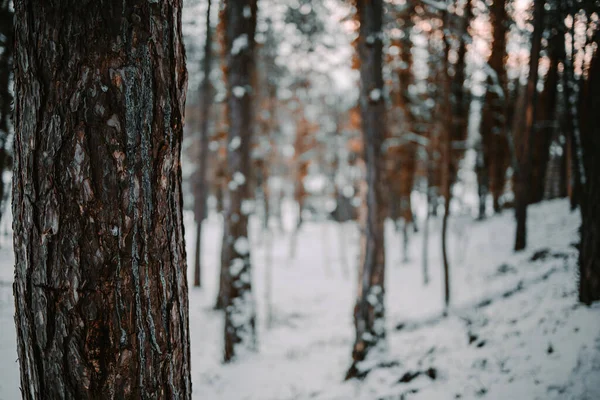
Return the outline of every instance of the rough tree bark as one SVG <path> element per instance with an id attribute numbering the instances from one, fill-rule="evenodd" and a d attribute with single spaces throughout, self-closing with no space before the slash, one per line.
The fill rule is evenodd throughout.
<path id="1" fill-rule="evenodd" d="M 537 104 L 537 93 L 536 86 L 538 78 L 538 69 L 542 35 L 544 26 L 544 0 L 534 0 L 534 7 L 533 18 L 534 30 L 532 35 L 528 77 L 525 98 L 525 106 L 522 111 L 524 118 L 524 125 L 517 150 L 518 162 L 518 167 L 515 173 L 514 179 L 515 189 L 515 216 L 517 224 L 514 251 L 522 250 L 526 247 L 527 235 L 527 208 L 530 196 L 529 193 L 531 178 L 531 165 L 532 141 L 535 134 L 535 127 L 534 122 L 536 118 Z"/>
<path id="2" fill-rule="evenodd" d="M 15 104 L 15 152 L 13 194 L 16 322 L 22 393 L 26 399 L 151 398 L 191 398 L 185 242 L 183 235 L 180 154 L 187 75 L 181 29 L 181 1 L 68 1 L 20 0 L 16 1 Z"/>
<path id="3" fill-rule="evenodd" d="M 13 66 L 13 44 L 14 40 L 13 23 L 13 12 L 10 7 L 11 0 L 0 0 L 0 48 L 1 52 L 0 57 L 0 222 L 3 216 L 5 193 L 5 185 L 2 176 L 5 169 L 9 167 L 9 155 L 6 149 L 7 140 L 9 136 L 9 122 L 11 114 L 11 106 L 13 99 L 10 87 L 10 83 Z"/>
<path id="4" fill-rule="evenodd" d="M 251 85 L 254 66 L 254 37 L 256 25 L 257 0 L 240 0 L 238 1 L 226 1 L 222 15 L 225 29 L 226 51 L 226 73 L 228 92 L 228 116 L 229 128 L 227 161 L 228 193 L 228 201 L 225 212 L 224 237 L 222 252 L 222 264 L 226 267 L 227 285 L 225 308 L 224 341 L 224 362 L 231 361 L 242 349 L 254 349 L 256 345 L 255 330 L 255 309 L 251 281 L 250 247 L 248 237 L 248 211 L 244 205 L 250 198 L 249 184 L 251 173 L 250 149 L 253 130 L 252 89 Z"/>
<path id="5" fill-rule="evenodd" d="M 580 208 L 582 218 L 579 262 L 580 266 L 579 277 L 579 298 L 585 305 L 600 300 L 600 161 L 599 157 L 600 151 L 600 124 L 598 124 L 598 111 L 600 107 L 600 51 L 597 48 L 589 68 L 587 81 L 583 88 L 581 106 L 581 136 L 583 165 L 585 170 L 584 177 L 581 182 L 581 190 Z M 595 36 L 595 42 L 600 46 L 600 31 L 596 31 Z"/>
<path id="6" fill-rule="evenodd" d="M 360 62 L 361 89 L 360 100 L 367 186 L 366 201 L 366 215 L 363 220 L 357 301 L 354 310 L 354 319 L 356 331 L 356 338 L 353 347 L 353 361 L 345 379 L 364 376 L 368 371 L 361 363 L 371 354 L 379 350 L 384 344 L 385 337 L 384 318 L 384 275 L 385 269 L 384 224 L 385 211 L 382 205 L 383 195 L 382 191 L 383 167 L 382 145 L 385 127 L 385 105 L 383 96 L 384 84 L 382 73 L 382 32 L 383 0 L 357 0 L 356 5 L 360 26 L 358 47 Z"/>
<path id="7" fill-rule="evenodd" d="M 200 88 L 200 96 L 201 102 L 200 119 L 201 123 L 200 130 L 200 155 L 198 167 L 197 182 L 195 204 L 196 230 L 196 240 L 194 270 L 194 286 L 201 287 L 201 262 L 202 224 L 207 215 L 207 207 L 208 185 L 207 178 L 208 156 L 208 126 L 211 102 L 211 97 L 210 74 L 212 58 L 212 31 L 210 22 L 211 4 L 211 0 L 207 0 L 206 21 L 206 35 L 204 49 L 203 68 L 204 76 Z"/>

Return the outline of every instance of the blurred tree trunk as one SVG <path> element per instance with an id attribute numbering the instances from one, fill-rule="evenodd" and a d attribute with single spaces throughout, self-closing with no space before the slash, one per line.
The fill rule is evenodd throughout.
<path id="1" fill-rule="evenodd" d="M 197 178 L 197 191 L 195 201 L 195 220 L 197 225 L 197 229 L 194 268 L 194 286 L 201 287 L 201 263 L 202 223 L 207 217 L 207 208 L 208 184 L 207 179 L 208 155 L 208 126 L 210 113 L 211 99 L 211 93 L 210 76 L 212 57 L 212 31 L 210 22 L 211 4 L 211 0 L 207 0 L 206 21 L 206 35 L 204 49 L 203 68 L 204 76 L 200 88 L 201 110 L 200 120 L 201 124 L 200 129 L 200 153 Z"/>
<path id="2" fill-rule="evenodd" d="M 424 286 L 428 285 L 430 280 L 429 275 L 429 265 L 428 261 L 429 249 L 429 222 L 431 211 L 431 197 L 429 183 L 427 179 L 426 194 L 426 214 L 424 222 L 423 233 L 422 261 L 423 283 Z"/>
<path id="3" fill-rule="evenodd" d="M 445 202 L 444 214 L 442 224 L 442 252 L 444 271 L 445 307 L 447 311 L 450 301 L 449 257 L 447 250 L 447 232 L 452 194 L 452 187 L 457 178 L 459 161 L 464 154 L 464 146 L 455 146 L 455 144 L 465 143 L 467 136 L 468 121 L 471 99 L 470 91 L 465 88 L 466 72 L 466 38 L 472 17 L 471 2 L 466 2 L 463 11 L 463 18 L 451 19 L 448 13 L 444 12 L 444 31 L 443 35 L 444 49 L 444 70 L 441 76 L 443 80 L 442 85 L 444 103 L 443 107 L 446 124 L 443 128 L 442 153 L 442 189 Z M 456 51 L 457 57 L 453 64 L 450 60 L 450 53 L 451 49 L 450 34 L 453 30 L 458 47 Z"/>
<path id="4" fill-rule="evenodd" d="M 228 279 L 228 272 L 227 274 L 228 265 L 226 264 L 229 257 L 226 253 L 227 249 L 226 242 L 228 240 L 226 231 L 225 226 L 225 215 L 223 215 L 223 224 L 224 228 L 221 240 L 220 264 L 219 283 L 219 288 L 216 301 L 214 308 L 216 310 L 224 310 L 227 302 L 227 293 L 229 285 L 227 281 Z"/>
<path id="5" fill-rule="evenodd" d="M 564 58 L 563 87 L 564 94 L 563 99 L 566 112 L 565 123 L 565 127 L 567 131 L 567 148 L 571 174 L 569 194 L 570 195 L 571 209 L 574 210 L 579 205 L 582 194 L 582 181 L 585 180 L 585 172 L 583 162 L 582 148 L 578 109 L 580 102 L 580 86 L 579 82 L 575 77 L 575 69 L 573 51 L 571 51 L 571 55 Z M 566 1 L 561 4 L 561 10 L 565 18 L 569 16 L 574 19 L 576 12 L 573 1 Z M 569 44 L 571 49 L 575 49 L 575 24 L 572 24 L 569 32 L 571 39 Z"/>
<path id="6" fill-rule="evenodd" d="M 529 200 L 530 204 L 539 202 L 543 200 L 546 186 L 546 177 L 550 155 L 550 148 L 558 120 L 556 116 L 557 112 L 558 85 L 559 79 L 559 62 L 565 58 L 564 35 L 558 30 L 551 33 L 548 43 L 547 50 L 550 63 L 549 68 L 545 79 L 543 92 L 541 93 L 539 104 L 541 105 L 536 122 L 539 126 L 532 139 L 532 167 L 530 195 Z M 561 179 L 558 174 L 555 179 Z"/>
<path id="7" fill-rule="evenodd" d="M 396 157 L 399 195 L 399 215 L 403 220 L 403 262 L 408 262 L 409 236 L 408 225 L 414 223 L 411 199 L 411 194 L 413 189 L 415 176 L 416 162 L 417 144 L 413 141 L 409 139 L 401 142 L 398 154 L 392 154 Z M 399 94 L 398 99 L 399 105 L 402 111 L 402 130 L 405 136 L 411 134 L 414 130 L 414 118 L 411 108 L 411 102 L 409 93 L 409 89 L 412 82 L 412 69 L 413 65 L 411 33 L 413 24 L 411 19 L 413 7 L 405 19 L 403 27 L 405 33 L 400 42 L 400 67 L 398 72 L 399 84 Z"/>
<path id="8" fill-rule="evenodd" d="M 180 154 L 187 76 L 181 29 L 181 0 L 169 0 L 153 4 L 141 0 L 80 2 L 64 1 L 18 0 L 15 5 L 16 18 L 15 119 L 16 132 L 13 193 L 16 321 L 22 394 L 25 399 L 158 398 L 191 398 L 185 241 L 183 234 Z"/>
<path id="9" fill-rule="evenodd" d="M 242 203 L 251 200 L 249 186 L 251 174 L 251 166 L 250 153 L 253 130 L 252 82 L 254 65 L 254 37 L 256 26 L 257 0 L 241 0 L 239 1 L 225 1 L 225 7 L 222 11 L 223 24 L 225 32 L 227 66 L 226 71 L 228 94 L 228 118 L 229 128 L 227 157 L 228 201 L 226 205 L 224 221 L 224 238 L 222 252 L 222 267 L 226 268 L 225 272 L 227 289 L 225 297 L 224 352 L 224 361 L 228 362 L 235 358 L 242 349 L 254 349 L 256 345 L 255 312 L 252 290 L 252 272 L 250 260 L 250 244 L 248 236 L 248 213 Z"/>
<path id="10" fill-rule="evenodd" d="M 226 153 L 227 151 L 225 147 L 225 155 L 224 159 L 218 155 L 215 176 L 215 189 L 217 200 L 217 211 L 223 216 L 223 231 L 221 239 L 220 265 L 219 282 L 219 288 L 216 301 L 214 308 L 216 310 L 221 310 L 225 308 L 227 289 L 227 267 L 224 263 L 227 258 L 224 252 L 226 239 L 225 224 L 225 212 L 227 179 L 226 172 Z"/>
<path id="11" fill-rule="evenodd" d="M 453 89 L 450 74 L 450 67 L 449 54 L 450 56 L 449 17 L 448 12 L 443 12 L 443 58 L 442 62 L 444 67 L 441 76 L 442 81 L 443 111 L 445 124 L 442 128 L 441 153 L 442 170 L 441 173 L 441 184 L 442 194 L 444 198 L 444 213 L 442 221 L 441 241 L 444 278 L 444 313 L 446 314 L 450 303 L 449 260 L 447 249 L 447 229 L 450 210 L 452 179 L 452 135 L 456 117 L 453 113 L 452 95 L 451 90 Z"/>
<path id="12" fill-rule="evenodd" d="M 380 350 L 385 340 L 384 311 L 384 278 L 385 268 L 384 225 L 385 211 L 382 205 L 383 195 L 382 191 L 383 161 L 382 146 L 385 132 L 385 116 L 384 85 L 382 73 L 383 55 L 382 30 L 383 8 L 383 0 L 356 0 L 356 6 L 360 25 L 358 49 L 360 60 L 361 91 L 360 100 L 367 188 L 366 199 L 366 213 L 363 217 L 363 230 L 361 240 L 361 252 L 358 282 L 358 291 L 354 314 L 356 337 L 352 352 L 353 362 L 346 375 L 346 379 L 363 376 L 369 371 L 360 364 L 372 353 Z"/>
<path id="13" fill-rule="evenodd" d="M 302 213 L 304 210 L 305 201 L 308 195 L 304 183 L 307 176 L 310 163 L 309 157 L 307 157 L 307 153 L 315 148 L 316 144 L 314 138 L 314 132 L 319 128 L 307 120 L 304 107 L 300 105 L 295 113 L 299 116 L 296 121 L 296 135 L 294 145 L 295 189 L 294 190 L 294 197 L 298 206 L 298 217 L 294 233 L 296 236 L 303 222 L 303 217 Z M 302 85 L 302 88 L 308 89 L 308 85 Z M 301 104 L 301 99 L 297 98 L 299 104 Z"/>
<path id="14" fill-rule="evenodd" d="M 532 36 L 528 78 L 525 97 L 525 106 L 523 110 L 524 126 L 518 139 L 517 154 L 519 164 L 514 176 L 515 188 L 515 215 L 517 224 L 514 251 L 522 250 L 526 247 L 527 237 L 527 207 L 530 200 L 531 181 L 532 145 L 536 129 L 535 125 L 537 106 L 537 93 L 536 86 L 538 78 L 538 69 L 542 35 L 544 26 L 544 0 L 534 0 L 534 7 L 533 18 L 534 30 Z"/>
<path id="15" fill-rule="evenodd" d="M 5 184 L 2 176 L 5 169 L 9 168 L 9 155 L 6 147 L 8 138 L 10 133 L 9 129 L 11 113 L 11 106 L 13 99 L 11 91 L 10 84 L 13 67 L 13 53 L 14 41 L 13 12 L 10 7 L 12 1 L 8 0 L 0 0 L 0 48 L 1 52 L 0 57 L 0 221 L 2 220 L 4 207 L 5 195 Z"/>
<path id="16" fill-rule="evenodd" d="M 598 112 L 600 108 L 600 51 L 597 47 L 589 68 L 587 81 L 583 88 L 581 106 L 581 136 L 584 174 L 581 178 L 581 184 L 582 188 L 580 206 L 582 219 L 581 232 L 581 240 L 579 260 L 579 298 L 582 303 L 589 304 L 600 299 L 600 159 L 600 125 L 598 121 Z M 595 34 L 595 43 L 600 46 L 600 29 Z"/>
<path id="17" fill-rule="evenodd" d="M 494 212 L 500 212 L 500 198 L 504 189 L 509 157 L 509 145 L 505 132 L 506 128 L 507 96 L 507 80 L 505 63 L 507 56 L 506 44 L 508 27 L 508 19 L 505 7 L 505 0 L 495 0 L 490 7 L 490 17 L 493 33 L 491 47 L 491 54 L 488 61 L 489 71 L 487 79 L 487 90 L 482 108 L 481 137 L 481 153 L 477 171 L 478 179 L 480 205 L 479 210 L 479 218 L 485 218 L 485 203 L 490 191 L 493 197 Z"/>

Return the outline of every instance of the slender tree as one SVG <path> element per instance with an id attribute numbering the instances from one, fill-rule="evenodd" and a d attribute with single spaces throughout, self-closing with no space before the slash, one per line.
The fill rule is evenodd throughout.
<path id="1" fill-rule="evenodd" d="M 449 258 L 447 250 L 447 236 L 448 220 L 450 212 L 450 203 L 452 196 L 452 187 L 457 177 L 458 166 L 460 159 L 464 153 L 464 146 L 458 146 L 465 141 L 467 136 L 468 118 L 471 98 L 469 90 L 465 87 L 466 73 L 466 59 L 467 45 L 466 40 L 472 16 L 471 2 L 467 1 L 462 8 L 463 16 L 457 19 L 451 18 L 449 12 L 444 12 L 444 31 L 443 35 L 444 49 L 444 70 L 442 74 L 443 97 L 444 101 L 443 107 L 446 124 L 443 128 L 442 151 L 442 191 L 445 201 L 445 207 L 442 225 L 442 254 L 444 270 L 444 290 L 445 310 L 449 309 L 450 295 Z M 450 55 L 452 36 L 454 36 L 457 48 L 456 53 L 456 62 L 451 62 Z M 451 36 L 450 32 L 456 33 Z"/>
<path id="2" fill-rule="evenodd" d="M 536 118 L 537 104 L 537 91 L 536 87 L 538 78 L 538 69 L 542 35 L 544 27 L 543 21 L 544 17 L 544 0 L 534 0 L 534 6 L 533 19 L 534 29 L 531 40 L 531 46 L 529 66 L 529 72 L 525 96 L 525 106 L 522 112 L 523 114 L 524 126 L 518 141 L 519 142 L 517 150 L 518 166 L 515 172 L 515 215 L 517 224 L 514 250 L 518 251 L 526 248 L 527 230 L 527 206 L 529 202 L 529 193 L 531 177 L 531 170 L 532 138 L 536 134 L 534 122 Z"/>
<path id="3" fill-rule="evenodd" d="M 211 4 L 211 0 L 207 0 L 206 21 L 206 34 L 204 48 L 204 54 L 202 66 L 204 75 L 200 88 L 200 102 L 200 157 L 198 161 L 198 173 L 196 177 L 197 181 L 195 204 L 195 214 L 197 227 L 196 232 L 196 239 L 194 269 L 194 286 L 201 287 L 201 260 L 202 224 L 207 215 L 207 206 L 206 202 L 208 194 L 207 169 L 208 167 L 208 126 L 210 111 L 210 107 L 212 102 L 211 95 L 210 75 L 212 59 L 212 31 L 210 22 Z"/>
<path id="4" fill-rule="evenodd" d="M 583 189 L 583 184 L 586 180 L 585 172 L 579 114 L 580 92 L 580 80 L 575 73 L 575 56 L 577 52 L 575 46 L 575 20 L 578 8 L 574 0 L 568 0 L 560 3 L 560 9 L 563 15 L 563 18 L 570 17 L 572 22 L 569 31 L 570 40 L 568 44 L 570 48 L 570 56 L 565 56 L 564 60 L 563 87 L 564 94 L 563 99 L 566 112 L 565 127 L 568 134 L 568 154 L 570 158 L 572 181 L 570 192 L 571 208 L 575 209 L 579 204 Z"/>
<path id="5" fill-rule="evenodd" d="M 383 346 L 385 338 L 384 315 L 384 279 L 385 269 L 384 224 L 385 211 L 382 206 L 383 196 L 382 192 L 383 164 L 382 146 L 385 130 L 385 104 L 383 96 L 384 86 L 382 71 L 382 38 L 383 0 L 356 0 L 356 6 L 360 26 L 358 47 L 361 79 L 360 101 L 364 150 L 364 158 L 366 165 L 366 213 L 362 217 L 361 255 L 359 268 L 357 301 L 354 310 L 354 319 L 356 331 L 356 337 L 353 347 L 353 362 L 346 376 L 347 379 L 366 375 L 369 371 L 362 363 L 372 352 L 376 352 Z"/>
<path id="6" fill-rule="evenodd" d="M 16 21 L 15 84 L 15 153 L 13 191 L 16 323 L 22 394 L 25 399 L 158 398 L 191 398 L 185 241 L 183 235 L 180 154 L 187 76 L 181 30 L 181 0 L 155 2 L 132 0 L 121 2 L 99 0 L 95 2 L 19 0 L 15 4 Z"/>
<path id="7" fill-rule="evenodd" d="M 443 57 L 443 70 L 441 74 L 442 83 L 441 81 L 443 100 L 442 110 L 446 124 L 442 129 L 441 148 L 441 191 L 444 197 L 444 213 L 442 221 L 441 244 L 444 279 L 444 312 L 446 315 L 450 302 L 450 273 L 449 258 L 447 248 L 447 231 L 451 200 L 452 184 L 452 130 L 455 120 L 455 115 L 453 115 L 452 98 L 452 80 L 450 76 L 450 62 L 449 57 L 450 53 L 449 20 L 449 16 L 447 11 L 445 11 L 443 21 L 444 30 L 442 35 L 444 52 Z"/>
<path id="8" fill-rule="evenodd" d="M 506 64 L 507 52 L 506 45 L 508 26 L 508 19 L 505 6 L 506 0 L 495 0 L 490 6 L 489 14 L 492 28 L 491 54 L 488 61 L 487 88 L 482 110 L 482 121 L 480 129 L 481 135 L 480 153 L 477 168 L 479 203 L 479 218 L 485 218 L 487 196 L 491 192 L 493 199 L 493 207 L 497 213 L 500 209 L 500 197 L 504 189 L 508 164 L 509 148 L 506 132 L 507 92 L 507 81 Z"/>
<path id="9" fill-rule="evenodd" d="M 226 74 L 228 93 L 228 115 L 229 129 L 227 162 L 228 192 L 228 201 L 225 212 L 224 238 L 222 252 L 222 263 L 227 269 L 227 287 L 225 307 L 224 342 L 224 361 L 230 361 L 244 348 L 254 349 L 255 345 L 255 311 L 251 280 L 250 248 L 248 237 L 248 212 L 244 203 L 250 201 L 249 180 L 251 173 L 250 149 L 253 130 L 252 88 L 251 84 L 254 66 L 254 37 L 256 26 L 257 0 L 225 1 L 225 6 L 222 15 L 225 32 L 226 52 Z"/>

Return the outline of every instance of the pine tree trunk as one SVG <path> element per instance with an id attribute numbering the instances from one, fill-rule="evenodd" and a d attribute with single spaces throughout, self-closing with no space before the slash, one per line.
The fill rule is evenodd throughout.
<path id="1" fill-rule="evenodd" d="M 361 92 L 360 98 L 364 152 L 367 174 L 366 212 L 361 241 L 361 253 L 357 299 L 354 311 L 354 319 L 356 331 L 356 337 L 353 349 L 353 363 L 346 375 L 346 379 L 364 376 L 368 371 L 360 363 L 368 357 L 371 352 L 378 351 L 384 343 L 385 336 L 384 317 L 384 277 L 385 269 L 384 224 L 385 211 L 382 206 L 383 195 L 382 191 L 383 165 L 382 143 L 384 138 L 385 121 L 384 84 L 382 73 L 382 32 L 383 0 L 357 0 L 356 5 L 360 22 L 359 43 L 358 49 L 360 58 Z"/>
<path id="2" fill-rule="evenodd" d="M 20 0 L 15 3 L 16 20 L 15 119 L 16 132 L 13 193 L 16 321 L 22 393 L 26 399 L 151 398 L 191 398 L 185 242 L 183 235 L 180 154 L 187 74 L 181 32 L 181 1 L 98 1 L 91 2 Z"/>
<path id="3" fill-rule="evenodd" d="M 548 170 L 550 166 L 550 146 L 554 137 L 555 127 L 558 120 L 556 117 L 557 113 L 558 82 L 559 78 L 559 61 L 565 58 L 564 35 L 559 32 L 554 32 L 548 40 L 547 50 L 550 63 L 549 69 L 546 75 L 543 92 L 539 96 L 539 108 L 538 117 L 536 122 L 542 125 L 533 136 L 532 141 L 532 156 L 531 183 L 529 201 L 530 204 L 537 203 L 543 200 L 546 187 L 546 178 Z"/>
<path id="4" fill-rule="evenodd" d="M 197 226 L 196 247 L 194 267 L 194 287 L 201 287 L 201 263 L 202 225 L 207 216 L 207 208 L 208 184 L 207 180 L 208 148 L 208 125 L 210 113 L 211 100 L 210 95 L 210 74 L 212 58 L 212 31 L 210 22 L 211 4 L 211 0 L 208 0 L 206 14 L 206 34 L 204 50 L 203 67 L 204 77 L 200 89 L 201 106 L 200 147 L 200 155 L 198 167 L 198 192 L 196 198 L 196 220 Z"/>
<path id="5" fill-rule="evenodd" d="M 254 66 L 254 36 L 256 24 L 257 0 L 241 0 L 239 1 L 226 1 L 223 13 L 226 41 L 229 134 L 227 159 L 228 195 L 229 203 L 226 205 L 222 264 L 225 269 L 227 288 L 225 299 L 224 362 L 232 360 L 242 349 L 255 349 L 255 309 L 251 281 L 250 246 L 248 236 L 248 214 L 241 203 L 250 200 L 249 182 L 251 175 L 250 149 L 253 130 L 252 89 L 251 85 Z"/>
<path id="6" fill-rule="evenodd" d="M 585 178 L 581 183 L 582 188 L 580 208 L 582 217 L 581 234 L 581 242 L 579 260 L 580 267 L 579 280 L 579 298 L 582 303 L 589 304 L 600 299 L 600 160 L 600 124 L 598 124 L 598 110 L 600 110 L 600 50 L 597 49 L 588 72 L 588 79 L 583 89 L 581 105 L 581 134 L 583 161 L 585 172 Z M 600 32 L 596 32 L 596 43 L 600 45 Z"/>
<path id="7" fill-rule="evenodd" d="M 397 186 L 398 212 L 404 223 L 403 228 L 403 262 L 408 262 L 408 250 L 409 244 L 408 225 L 414 222 L 411 198 L 411 194 L 414 186 L 415 174 L 417 159 L 417 144 L 409 139 L 399 145 L 397 150 L 393 148 L 388 149 L 387 156 L 394 161 L 395 170 L 387 172 L 391 178 L 390 187 Z M 401 112 L 401 129 L 405 136 L 413 134 L 415 125 L 415 118 L 411 109 L 411 102 L 410 87 L 413 82 L 413 64 L 411 32 L 413 25 L 412 16 L 414 12 L 414 6 L 410 5 L 406 16 L 402 22 L 402 28 L 405 33 L 400 42 L 400 66 L 398 70 L 398 91 L 397 102 Z M 396 193 L 392 192 L 392 197 Z"/>
<path id="8" fill-rule="evenodd" d="M 545 0 L 534 0 L 534 13 L 533 17 L 534 29 L 532 36 L 532 43 L 530 55 L 529 73 L 526 90 L 525 106 L 523 110 L 525 126 L 522 131 L 522 135 L 519 139 L 518 154 L 518 167 L 515 173 L 515 215 L 517 224 L 514 251 L 522 250 L 526 247 L 527 237 L 527 208 L 530 197 L 532 143 L 533 137 L 536 133 L 534 123 L 537 106 L 536 102 L 537 98 L 536 83 L 537 85 L 539 58 L 543 31 L 544 7 Z"/>
<path id="9" fill-rule="evenodd" d="M 481 151 L 482 155 L 478 170 L 478 177 L 480 208 L 480 217 L 485 217 L 485 204 L 489 192 L 493 197 L 494 212 L 500 212 L 500 197 L 504 191 L 506 171 L 508 164 L 508 141 L 506 136 L 507 82 L 505 61 L 507 52 L 506 48 L 507 32 L 507 15 L 505 7 L 505 0 L 495 0 L 490 7 L 490 20 L 493 32 L 491 47 L 491 54 L 488 61 L 489 66 L 492 72 L 488 74 L 487 83 L 487 89 L 482 108 L 481 137 Z"/>

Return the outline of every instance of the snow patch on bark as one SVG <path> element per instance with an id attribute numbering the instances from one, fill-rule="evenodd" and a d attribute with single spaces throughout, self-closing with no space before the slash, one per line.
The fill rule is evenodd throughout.
<path id="1" fill-rule="evenodd" d="M 232 44 L 231 54 L 234 55 L 238 55 L 244 50 L 248 48 L 248 36 L 247 34 L 243 34 L 234 39 L 234 40 Z M 249 9 L 248 5 L 246 7 Z"/>

